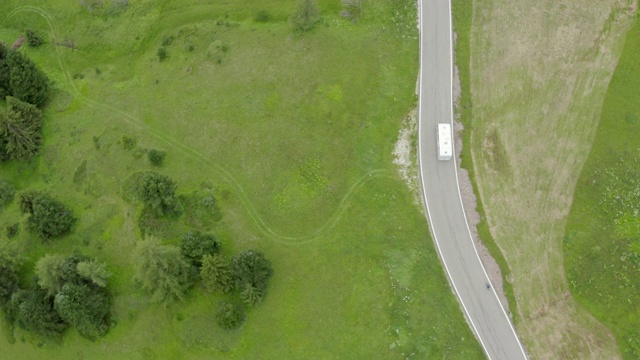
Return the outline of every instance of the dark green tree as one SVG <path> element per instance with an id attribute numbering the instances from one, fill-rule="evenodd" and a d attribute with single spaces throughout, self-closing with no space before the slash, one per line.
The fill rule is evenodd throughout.
<path id="1" fill-rule="evenodd" d="M 39 131 L 42 127 L 42 111 L 34 105 L 20 100 L 12 96 L 7 96 L 6 99 L 9 111 L 14 115 L 19 118 L 29 127 L 33 127 Z"/>
<path id="2" fill-rule="evenodd" d="M 12 295 L 9 310 L 8 308 L 9 317 L 14 319 L 15 323 L 21 328 L 44 336 L 51 337 L 59 336 L 67 328 L 67 324 L 63 320 L 54 308 L 53 299 L 46 294 L 43 290 L 37 289 L 32 290 L 19 290 Z"/>
<path id="3" fill-rule="evenodd" d="M 10 299 L 12 294 L 18 289 L 19 275 L 20 268 L 22 264 L 22 258 L 16 248 L 8 243 L 2 242 L 0 245 L 0 305 L 6 304 Z"/>
<path id="4" fill-rule="evenodd" d="M 63 204 L 45 193 L 36 191 L 28 191 L 20 194 L 20 205 L 22 212 L 30 214 L 28 221 L 28 228 L 42 239 L 47 240 L 63 234 L 69 232 L 72 226 L 75 224 L 76 220 L 71 210 Z"/>
<path id="5" fill-rule="evenodd" d="M 12 184 L 5 180 L 0 180 L 0 211 L 2 210 L 4 206 L 5 206 L 12 201 L 15 195 L 15 189 Z"/>
<path id="6" fill-rule="evenodd" d="M 55 297 L 54 303 L 55 308 L 62 319 L 75 327 L 81 335 L 90 339 L 96 339 L 105 335 L 109 327 L 108 321 L 109 311 L 109 303 L 108 294 L 103 290 L 99 288 L 92 288 L 88 286 L 71 283 L 66 283 Z"/>
<path id="7" fill-rule="evenodd" d="M 318 6 L 315 0 L 301 0 L 298 5 L 298 6 L 294 12 L 291 16 L 290 20 L 294 28 L 299 31 L 306 31 L 311 30 L 320 19 L 320 11 Z"/>
<path id="8" fill-rule="evenodd" d="M 155 172 L 148 172 L 142 176 L 137 188 L 137 195 L 147 209 L 151 211 L 157 216 L 162 216 L 166 214 L 175 214 L 177 211 L 178 202 L 175 194 L 176 187 L 174 181 L 167 176 L 162 175 Z"/>
<path id="9" fill-rule="evenodd" d="M 208 254 L 203 256 L 200 271 L 200 277 L 203 284 L 209 291 L 227 293 L 234 289 L 234 280 L 229 265 L 229 259 L 219 254 L 211 255 Z"/>
<path id="10" fill-rule="evenodd" d="M 10 111 L 0 109 L 0 143 L 2 147 L 2 158 L 6 159 L 25 160 L 34 156 L 38 153 L 41 146 L 42 140 L 41 134 L 39 126 L 30 123 L 16 114 Z"/>
<path id="11" fill-rule="evenodd" d="M 235 283 L 235 287 L 241 291 L 246 290 L 248 285 L 254 288 L 252 291 L 259 293 L 259 300 L 260 302 L 266 293 L 268 282 L 273 273 L 270 261 L 260 252 L 252 250 L 247 250 L 232 257 L 230 268 L 234 278 Z"/>
<path id="12" fill-rule="evenodd" d="M 36 47 L 42 44 L 44 41 L 43 37 L 38 33 L 32 29 L 28 29 L 27 31 L 26 29 L 26 36 L 28 45 L 32 47 Z"/>
<path id="13" fill-rule="evenodd" d="M 11 95 L 22 101 L 41 107 L 46 103 L 48 97 L 49 87 L 49 81 L 45 74 L 36 67 L 35 63 L 17 51 L 9 50 L 6 57 L 9 68 Z"/>
<path id="14" fill-rule="evenodd" d="M 180 249 L 183 256 L 192 264 L 199 267 L 201 265 L 203 256 L 216 254 L 220 249 L 220 240 L 214 235 L 200 232 L 196 230 L 191 230 L 186 233 L 183 236 L 180 243 Z"/>
<path id="15" fill-rule="evenodd" d="M 150 149 L 148 153 L 148 158 L 151 164 L 155 166 L 161 166 L 164 160 L 166 153 L 166 152 L 154 149 Z"/>
<path id="16" fill-rule="evenodd" d="M 244 308 L 240 305 L 227 302 L 222 302 L 219 306 L 216 314 L 216 318 L 218 325 L 224 329 L 228 330 L 237 328 L 243 323 L 245 319 L 245 315 Z"/>
<path id="17" fill-rule="evenodd" d="M 4 99 L 7 95 L 8 96 L 12 94 L 11 90 L 10 81 L 10 70 L 9 65 L 7 61 L 7 57 L 9 50 L 4 44 L 0 43 L 0 98 Z"/>
<path id="18" fill-rule="evenodd" d="M 260 304 L 263 300 L 263 296 L 262 292 L 250 284 L 245 284 L 245 285 L 240 294 L 242 301 L 247 304 L 255 306 Z"/>
<path id="19" fill-rule="evenodd" d="M 150 293 L 152 301 L 167 304 L 176 299 L 182 299 L 186 290 L 190 285 L 190 266 L 180 253 L 178 247 L 161 245 L 160 242 L 154 239 L 148 239 L 138 243 L 133 255 L 135 280 L 139 282 L 142 289 Z"/>

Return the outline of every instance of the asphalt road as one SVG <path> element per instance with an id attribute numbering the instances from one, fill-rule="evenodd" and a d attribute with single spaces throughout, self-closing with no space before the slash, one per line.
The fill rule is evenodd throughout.
<path id="1" fill-rule="evenodd" d="M 527 358 L 514 330 L 492 287 L 486 288 L 489 281 L 472 241 L 461 200 L 455 163 L 455 157 L 448 161 L 437 161 L 436 138 L 436 123 L 452 123 L 452 41 L 450 4 L 448 0 L 420 0 L 420 53 L 419 110 L 419 159 L 424 198 L 431 229 L 441 260 L 444 264 L 447 275 L 462 306 L 466 317 L 489 359 L 500 360 L 513 360 Z"/>

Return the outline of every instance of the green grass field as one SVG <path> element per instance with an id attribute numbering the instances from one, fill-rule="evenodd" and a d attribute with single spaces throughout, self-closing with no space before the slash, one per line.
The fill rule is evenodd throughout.
<path id="1" fill-rule="evenodd" d="M 634 27 L 628 32 L 623 52 L 608 90 L 594 144 L 580 177 L 568 221 L 564 243 L 564 250 L 567 275 L 571 290 L 578 302 L 613 331 L 625 359 L 640 359 L 640 136 L 640 71 L 640 22 L 636 21 Z"/>
<path id="2" fill-rule="evenodd" d="M 54 81 L 54 92 L 46 112 L 42 156 L 28 163 L 0 164 L 0 178 L 9 180 L 20 190 L 42 188 L 73 208 L 80 219 L 74 232 L 45 246 L 27 233 L 15 201 L 0 216 L 0 229 L 22 220 L 21 232 L 14 241 L 26 255 L 25 282 L 38 258 L 47 253 L 68 254 L 76 248 L 104 262 L 114 274 L 110 281 L 116 323 L 104 339 L 91 343 L 70 329 L 61 344 L 41 342 L 17 330 L 0 337 L 0 352 L 13 359 L 208 359 L 212 358 L 301 359 L 482 358 L 482 354 L 445 279 L 423 216 L 392 164 L 392 150 L 403 118 L 415 104 L 415 83 L 419 66 L 414 1 L 367 2 L 357 25 L 339 16 L 340 2 L 321 1 L 322 22 L 307 34 L 295 34 L 286 20 L 295 7 L 295 1 L 238 1 L 213 5 L 206 1 L 132 1 L 124 8 L 115 0 L 89 11 L 91 1 L 7 1 L 0 3 L 0 39 L 10 44 L 29 27 L 47 35 L 48 43 L 36 49 L 22 48 Z M 156 224 L 155 232 L 166 243 L 174 243 L 189 227 L 219 233 L 228 252 L 259 248 L 273 263 L 275 272 L 264 303 L 249 312 L 247 322 L 239 331 L 225 332 L 215 325 L 215 307 L 221 298 L 193 288 L 185 301 L 166 308 L 150 303 L 132 280 L 132 250 L 140 236 L 136 223 L 137 210 L 128 193 L 128 182 L 137 172 L 151 169 L 144 152 L 152 148 L 168 152 L 161 172 L 175 179 L 185 207 L 181 218 Z M 207 193 L 216 195 L 223 215 L 219 221 L 197 204 Z M 253 19 L 259 10 L 269 11 L 272 21 L 258 24 Z M 123 136 L 136 139 L 134 149 L 124 150 L 120 143 Z M 156 54 L 164 41 L 168 57 L 161 63 Z M 74 42 L 75 50 L 55 44 Z"/>

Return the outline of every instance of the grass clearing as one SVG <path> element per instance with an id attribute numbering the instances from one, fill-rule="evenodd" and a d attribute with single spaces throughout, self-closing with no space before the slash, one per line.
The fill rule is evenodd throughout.
<path id="1" fill-rule="evenodd" d="M 82 7 L 75 1 L 58 0 L 36 6 L 11 0 L 0 3 L 0 39 L 10 42 L 27 27 L 47 35 L 48 41 L 37 49 L 24 49 L 55 82 L 55 93 L 46 112 L 43 155 L 27 164 L 0 164 L 0 173 L 19 190 L 44 188 L 73 208 L 80 219 L 74 233 L 45 246 L 22 229 L 15 241 L 26 251 L 25 279 L 39 257 L 46 253 L 68 254 L 75 248 L 108 264 L 116 324 L 102 341 L 88 342 L 70 330 L 61 345 L 41 343 L 16 330 L 14 344 L 0 338 L 0 351 L 13 359 L 224 358 L 438 358 L 471 359 L 483 356 L 447 283 L 422 215 L 392 164 L 395 139 L 406 114 L 414 105 L 418 66 L 415 6 L 413 1 L 367 3 L 357 25 L 339 17 L 339 3 L 322 1 L 323 22 L 305 36 L 292 33 L 287 17 L 296 4 L 292 1 L 241 1 L 212 5 L 207 1 L 137 1 L 110 13 L 103 7 Z M 182 217 L 149 224 L 165 243 L 174 244 L 188 228 L 218 233 L 228 252 L 253 248 L 264 252 L 276 270 L 263 304 L 247 313 L 247 323 L 235 332 L 223 332 L 211 323 L 221 297 L 209 295 L 197 288 L 188 293 L 186 301 L 166 308 L 151 303 L 132 281 L 131 251 L 140 235 L 137 210 L 130 194 L 130 180 L 151 169 L 174 178 L 185 210 Z M 2 227 L 22 219 L 14 202 L 2 212 Z M 167 151 L 161 168 L 153 167 L 147 159 L 148 149 Z M 271 16 L 269 23 L 254 22 L 255 15 L 265 9 Z M 205 199 L 214 194 L 218 208 L 207 208 Z M 161 46 L 168 56 L 161 62 L 156 55 Z M 75 43 L 75 51 L 63 45 Z"/>
<path id="2" fill-rule="evenodd" d="M 573 301 L 564 273 L 562 250 L 563 233 L 577 178 L 590 148 L 605 92 L 622 48 L 621 37 L 632 23 L 631 2 L 610 1 L 595 3 L 586 1 L 519 3 L 496 0 L 489 3 L 474 3 L 471 33 L 471 96 L 473 107 L 470 146 L 479 193 L 493 238 L 506 259 L 511 273 L 509 277 L 518 306 L 516 326 L 531 356 L 535 358 L 615 358 L 620 356 L 615 340 L 609 331 Z"/>
<path id="3" fill-rule="evenodd" d="M 610 84 L 606 96 L 597 133 L 588 159 L 579 178 L 571 211 L 569 215 L 564 242 L 565 265 L 570 288 L 577 301 L 615 334 L 624 359 L 640 359 L 640 315 L 638 307 L 640 303 L 640 217 L 640 143 L 638 139 L 640 106 L 638 93 L 640 57 L 640 22 L 636 21 L 634 27 L 627 33 L 624 50 Z"/>

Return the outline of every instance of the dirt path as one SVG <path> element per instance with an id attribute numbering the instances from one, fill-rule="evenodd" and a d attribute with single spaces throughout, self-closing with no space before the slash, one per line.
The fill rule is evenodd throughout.
<path id="1" fill-rule="evenodd" d="M 631 24 L 632 2 L 625 0 L 607 0 L 595 2 L 590 0 L 519 2 L 504 0 L 475 3 L 472 33 L 471 66 L 474 115 L 472 150 L 480 193 L 493 236 L 502 250 L 511 269 L 521 322 L 516 327 L 533 359 L 614 359 L 620 357 L 615 341 L 610 332 L 575 304 L 569 292 L 563 267 L 562 246 L 566 217 L 571 204 L 576 180 L 590 149 L 605 93 L 622 47 L 623 35 Z"/>

